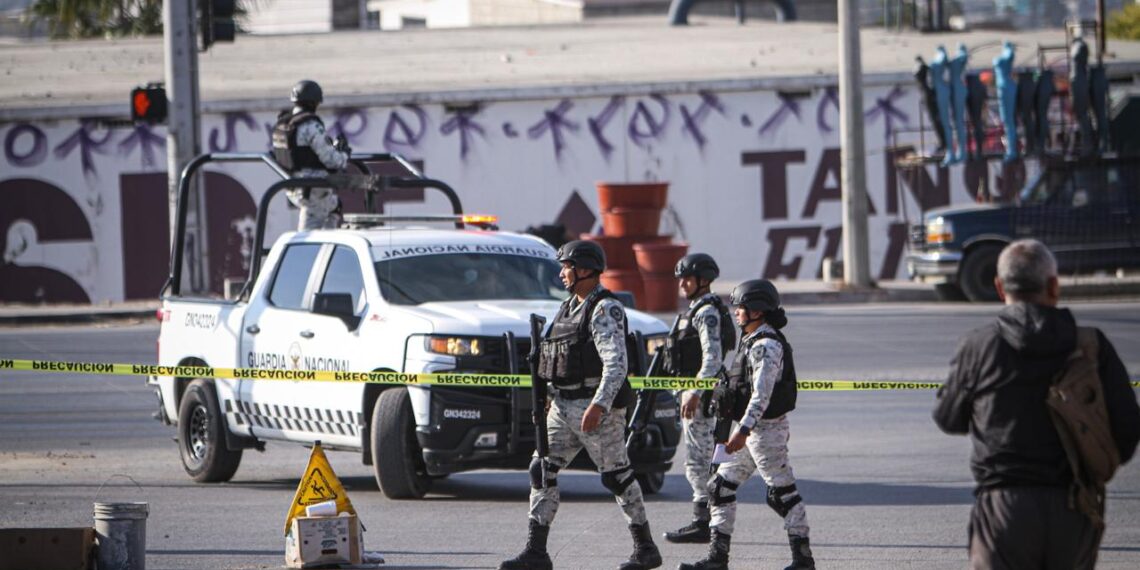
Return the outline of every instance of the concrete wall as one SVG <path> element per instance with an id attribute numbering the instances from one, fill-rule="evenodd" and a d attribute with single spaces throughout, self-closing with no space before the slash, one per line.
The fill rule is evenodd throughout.
<path id="1" fill-rule="evenodd" d="M 368 4 L 368 11 L 380 11 L 380 28 L 384 30 L 399 30 L 405 27 L 408 19 L 424 20 L 428 28 L 466 27 L 471 25 L 471 0 L 371 0 Z"/>
<path id="2" fill-rule="evenodd" d="M 458 108 L 435 104 L 321 110 L 332 133 L 345 132 L 355 150 L 398 152 L 423 163 L 427 174 L 453 184 L 469 212 L 499 214 L 502 228 L 517 231 L 534 224 L 562 220 L 576 233 L 600 231 L 595 181 L 670 181 L 670 211 L 660 229 L 718 258 L 727 280 L 755 277 L 815 279 L 824 256 L 837 256 L 840 246 L 838 99 L 830 88 L 784 93 L 769 91 L 705 91 L 695 83 L 692 92 L 669 95 L 590 96 L 516 101 L 486 100 Z M 80 119 L 0 123 L 0 193 L 6 205 L 0 211 L 0 301 L 113 301 L 156 296 L 168 270 L 164 127 L 109 127 Z M 915 221 L 920 202 L 927 207 L 972 201 L 977 176 L 999 174 L 968 172 L 961 166 L 929 169 L 895 193 L 896 173 L 886 149 L 895 130 L 918 125 L 919 96 L 908 86 L 869 88 L 866 94 L 867 181 L 873 213 L 870 218 L 872 273 L 876 278 L 900 278 L 907 223 Z M 275 177 L 263 166 L 224 165 L 211 168 L 205 198 L 205 215 L 188 258 L 202 261 L 208 270 L 190 274 L 191 284 L 220 292 L 223 278 L 242 276 L 249 262 L 254 204 Z M 266 151 L 272 112 L 204 115 L 202 141 L 207 151 Z M 404 193 L 384 206 L 389 213 L 438 213 L 446 208 L 441 196 Z M 273 209 L 268 240 L 295 226 L 296 214 L 281 197 Z M 356 195 L 344 197 L 350 211 L 361 201 Z"/>
<path id="3" fill-rule="evenodd" d="M 250 33 L 263 34 L 328 32 L 332 30 L 332 0 L 274 0 L 261 5 L 250 13 L 244 26 Z"/>

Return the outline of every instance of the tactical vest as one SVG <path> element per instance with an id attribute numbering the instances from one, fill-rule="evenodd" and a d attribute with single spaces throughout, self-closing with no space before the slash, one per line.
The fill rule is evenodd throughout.
<path id="1" fill-rule="evenodd" d="M 678 325 L 678 332 L 666 340 L 665 370 L 677 377 L 694 378 L 702 366 L 703 354 L 699 333 L 692 322 L 696 315 L 705 305 L 714 304 L 720 318 L 720 333 L 722 354 L 726 354 L 736 343 L 736 331 L 727 307 L 719 297 L 714 295 L 707 295 L 687 312 Z"/>
<path id="2" fill-rule="evenodd" d="M 603 364 L 589 329 L 590 318 L 598 303 L 604 299 L 616 297 L 607 289 L 599 289 L 589 295 L 583 302 L 580 310 L 571 315 L 572 296 L 563 303 L 540 347 L 538 374 L 549 382 L 564 397 L 572 399 L 592 398 L 597 387 L 585 387 L 586 378 L 601 378 L 603 370 Z M 625 380 L 610 408 L 622 408 L 628 406 L 633 397 L 629 381 Z M 626 335 L 627 361 L 629 357 L 628 335 Z"/>
<path id="3" fill-rule="evenodd" d="M 314 150 L 309 146 L 297 146 L 297 133 L 301 124 L 310 120 L 315 120 L 323 126 L 323 121 L 313 112 L 309 111 L 293 114 L 287 110 L 280 113 L 272 134 L 272 144 L 275 161 L 291 173 L 306 169 L 328 170 Z"/>
<path id="4" fill-rule="evenodd" d="M 748 356 L 752 345 L 761 338 L 773 339 L 779 342 L 783 348 L 782 375 L 774 386 L 768 406 L 762 415 L 762 419 L 774 419 L 794 410 L 797 396 L 796 376 L 792 348 L 782 333 L 778 332 L 773 333 L 767 332 L 759 334 L 740 346 L 728 374 L 727 383 L 730 402 L 725 411 L 731 413 L 731 418 L 739 422 L 746 412 L 752 393 L 752 377 L 753 371 Z"/>

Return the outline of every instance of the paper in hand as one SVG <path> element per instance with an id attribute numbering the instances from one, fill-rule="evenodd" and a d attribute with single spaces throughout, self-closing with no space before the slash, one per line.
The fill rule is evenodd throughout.
<path id="1" fill-rule="evenodd" d="M 716 444 L 713 456 L 710 463 L 717 464 L 723 463 L 733 458 L 732 454 L 728 453 L 724 444 Z"/>

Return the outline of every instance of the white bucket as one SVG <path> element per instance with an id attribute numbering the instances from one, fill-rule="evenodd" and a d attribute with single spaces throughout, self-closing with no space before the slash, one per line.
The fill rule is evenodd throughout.
<path id="1" fill-rule="evenodd" d="M 94 502 L 94 511 L 96 542 L 96 569 L 101 570 L 145 570 L 146 530 L 146 521 L 149 511 L 148 502 Z"/>

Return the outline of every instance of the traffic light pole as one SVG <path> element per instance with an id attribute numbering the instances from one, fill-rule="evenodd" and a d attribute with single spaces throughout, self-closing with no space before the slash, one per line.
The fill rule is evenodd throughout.
<path id="1" fill-rule="evenodd" d="M 168 165 L 168 193 L 171 248 L 175 242 L 174 235 L 180 173 L 192 158 L 200 154 L 200 140 L 197 37 L 195 31 L 196 0 L 163 0 L 163 9 L 166 93 L 169 101 L 167 143 Z M 195 190 L 190 201 L 191 212 L 197 212 L 201 194 Z M 205 267 L 201 255 L 193 255 L 190 262 L 198 261 L 198 268 Z M 206 251 L 201 239 L 193 239 L 199 253 Z M 203 272 L 192 269 L 189 274 L 201 276 Z M 202 283 L 191 283 L 192 289 L 198 289 Z"/>
<path id="2" fill-rule="evenodd" d="M 858 0 L 839 0 L 839 75 L 842 209 L 843 225 L 843 270 L 845 287 L 865 288 L 872 286 L 869 266 L 868 201 L 865 172 L 865 146 L 863 112 L 863 86 L 862 82 Z"/>

